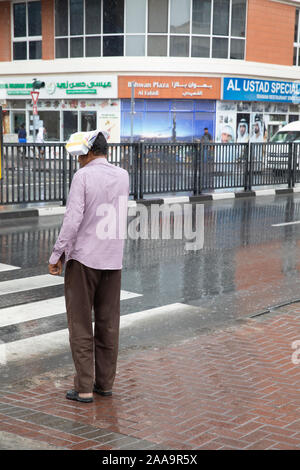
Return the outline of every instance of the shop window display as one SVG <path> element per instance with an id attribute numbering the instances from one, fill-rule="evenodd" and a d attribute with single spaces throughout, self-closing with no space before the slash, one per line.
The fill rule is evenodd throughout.
<path id="1" fill-rule="evenodd" d="M 56 99 L 48 100 L 40 99 L 38 103 L 38 127 L 45 127 L 47 131 L 45 141 L 50 142 L 62 142 L 66 140 L 71 133 L 79 131 L 88 131 L 97 128 L 98 125 L 108 133 L 112 142 L 119 142 L 120 136 L 120 112 L 119 101 L 114 99 L 101 99 L 97 100 L 79 99 L 60 100 Z M 24 123 L 28 138 L 28 142 L 31 142 L 33 138 L 33 106 L 31 100 L 15 100 L 7 100 L 5 114 L 5 127 L 3 123 L 3 131 L 7 136 L 6 141 L 12 142 L 16 141 L 16 137 L 19 126 Z"/>
<path id="2" fill-rule="evenodd" d="M 25 112 L 19 111 L 15 111 L 11 113 L 12 119 L 12 126 L 13 132 L 17 134 L 21 125 L 25 123 L 26 121 L 26 117 Z"/>
<path id="3" fill-rule="evenodd" d="M 60 113 L 57 111 L 39 111 L 39 120 L 44 124 L 40 125 L 46 129 L 45 141 L 55 142 L 59 142 L 60 138 Z"/>
<path id="4" fill-rule="evenodd" d="M 97 113 L 95 112 L 81 112 L 81 130 L 85 132 L 87 132 L 93 130 L 97 128 Z"/>
<path id="5" fill-rule="evenodd" d="M 63 137 L 64 141 L 68 140 L 71 134 L 72 134 L 78 130 L 78 113 L 74 111 L 64 111 L 63 114 Z"/>
<path id="6" fill-rule="evenodd" d="M 143 140 L 147 142 L 196 142 L 200 140 L 206 126 L 210 133 L 214 136 L 215 120 L 215 102 L 207 100 L 188 100 L 184 101 L 180 100 L 143 100 L 137 99 L 135 108 L 133 137 L 135 141 Z M 129 142 L 131 137 L 131 131 L 130 124 L 131 120 L 130 107 L 130 100 L 122 100 L 121 109 L 121 142 Z"/>
<path id="7" fill-rule="evenodd" d="M 265 102 L 241 102 L 217 101 L 216 124 L 216 142 L 225 142 L 224 138 L 225 128 L 227 136 L 225 141 L 233 143 L 236 142 L 240 143 L 253 142 L 264 142 L 270 140 L 280 127 L 295 120 L 299 120 L 300 116 L 300 107 L 296 104 Z"/>

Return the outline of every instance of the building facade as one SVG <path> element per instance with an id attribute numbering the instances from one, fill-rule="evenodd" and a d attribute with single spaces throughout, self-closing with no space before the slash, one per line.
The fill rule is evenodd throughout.
<path id="1" fill-rule="evenodd" d="M 0 0 L 0 103 L 3 109 L 3 128 L 5 141 L 16 141 L 20 124 L 25 124 L 29 141 L 33 139 L 33 133 L 37 127 L 46 127 L 47 141 L 65 141 L 73 131 L 100 128 L 108 131 L 111 142 L 145 141 L 190 142 L 200 141 L 206 126 L 215 141 L 230 142 L 262 141 L 269 138 L 285 123 L 300 119 L 300 0 L 29 0 Z M 34 78 L 45 82 L 45 87 L 40 90 L 37 115 L 31 99 L 32 83 Z"/>

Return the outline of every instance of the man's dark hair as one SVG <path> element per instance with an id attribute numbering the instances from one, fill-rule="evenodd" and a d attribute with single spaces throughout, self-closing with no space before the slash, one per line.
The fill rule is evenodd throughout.
<path id="1" fill-rule="evenodd" d="M 102 132 L 99 132 L 94 142 L 92 148 L 91 146 L 91 151 L 96 155 L 107 155 L 108 147 L 107 141 Z"/>
<path id="2" fill-rule="evenodd" d="M 208 130 L 207 126 L 206 128 L 205 126 L 204 130 Z"/>

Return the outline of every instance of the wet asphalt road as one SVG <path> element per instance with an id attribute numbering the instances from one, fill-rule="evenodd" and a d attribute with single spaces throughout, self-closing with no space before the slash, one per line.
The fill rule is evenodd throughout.
<path id="1" fill-rule="evenodd" d="M 121 302 L 121 316 L 175 303 L 186 304 L 196 308 L 169 318 L 164 322 L 159 318 L 153 319 L 151 323 L 142 323 L 134 329 L 122 331 L 120 342 L 123 350 L 159 345 L 206 331 L 264 311 L 268 308 L 300 298 L 299 270 L 300 266 L 300 224 L 273 227 L 273 225 L 300 220 L 300 196 L 296 194 L 287 196 L 274 196 L 207 202 L 204 209 L 204 248 L 195 252 L 185 250 L 185 240 L 126 240 L 125 245 L 122 289 L 142 295 Z M 0 281 L 47 274 L 48 259 L 62 223 L 62 215 L 0 222 L 0 263 L 22 267 L 20 270 L 0 272 Z M 0 327 L 0 340 L 6 343 L 67 328 L 65 315 L 55 315 L 15 325 Z M 63 295 L 63 285 L 0 296 L 0 316 L 2 308 L 38 301 Z M 47 358 L 47 367 L 36 367 L 35 374 L 56 366 L 70 363 L 70 354 L 62 355 L 56 358 Z M 22 365 L 14 368 L 14 377 L 22 376 Z M 3 376 L 12 380 L 12 369 L 8 367 Z"/>
<path id="2" fill-rule="evenodd" d="M 227 315 L 242 316 L 258 312 L 268 307 L 300 296 L 298 269 L 300 268 L 300 226 L 296 224 L 279 227 L 271 227 L 276 224 L 300 220 L 300 196 L 292 195 L 209 202 L 205 202 L 204 237 L 204 248 L 198 251 L 186 251 L 185 246 L 186 240 L 126 240 L 124 254 L 122 288 L 133 292 L 142 293 L 142 297 L 128 301 L 122 307 L 121 315 L 171 303 L 178 302 L 204 306 L 210 304 L 211 318 L 217 319 L 226 316 L 224 302 L 231 305 Z M 48 258 L 59 232 L 63 217 L 58 216 L 0 222 L 0 263 L 23 267 L 20 271 L 6 272 L 0 273 L 0 281 L 47 273 Z M 0 296 L 0 308 L 33 300 L 29 292 L 12 297 Z M 63 287 L 59 286 L 39 297 L 41 299 L 56 296 L 63 292 Z M 40 299 L 35 295 L 35 300 Z"/>

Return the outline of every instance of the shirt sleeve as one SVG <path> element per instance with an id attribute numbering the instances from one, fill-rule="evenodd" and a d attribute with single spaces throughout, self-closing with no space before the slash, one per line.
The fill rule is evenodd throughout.
<path id="1" fill-rule="evenodd" d="M 49 264 L 56 264 L 60 258 L 64 259 L 64 255 L 68 255 L 76 239 L 78 231 L 84 216 L 85 208 L 85 189 L 84 178 L 80 171 L 77 171 L 73 177 L 67 202 L 65 215 L 64 216 L 63 223 L 57 240 L 54 246 L 53 251 L 49 260 Z"/>

